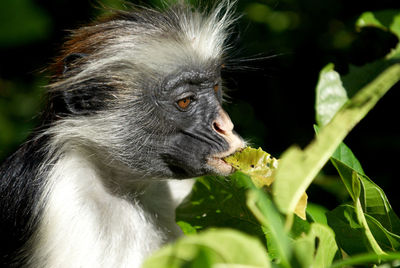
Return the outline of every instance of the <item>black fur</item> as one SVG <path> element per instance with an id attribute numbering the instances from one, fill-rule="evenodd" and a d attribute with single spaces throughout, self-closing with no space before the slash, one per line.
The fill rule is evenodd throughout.
<path id="1" fill-rule="evenodd" d="M 1 243 L 0 250 L 0 267 L 20 267 L 25 260 L 23 259 L 15 259 L 16 255 L 25 256 L 20 254 L 23 249 L 23 245 L 27 242 L 34 232 L 37 226 L 40 215 L 40 212 L 34 216 L 33 210 L 42 210 L 37 207 L 37 202 L 40 196 L 42 187 L 44 183 L 42 176 L 38 176 L 40 165 L 42 164 L 46 154 L 44 150 L 47 138 L 43 137 L 37 140 L 32 140 L 23 145 L 20 149 L 2 163 L 0 167 L 0 239 Z M 46 173 L 46 167 L 43 171 Z"/>
<path id="2" fill-rule="evenodd" d="M 113 91 L 113 88 L 104 81 L 97 79 L 91 79 L 78 84 L 75 84 L 73 88 L 68 88 L 61 92 L 61 97 L 63 104 L 65 105 L 61 106 L 62 111 L 66 111 L 68 114 L 81 115 L 88 115 L 98 111 L 105 110 L 107 101 L 110 95 Z M 60 113 L 60 110 L 55 112 Z"/>

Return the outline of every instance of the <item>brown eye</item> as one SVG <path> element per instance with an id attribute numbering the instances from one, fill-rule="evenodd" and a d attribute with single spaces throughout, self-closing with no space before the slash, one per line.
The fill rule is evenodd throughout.
<path id="1" fill-rule="evenodd" d="M 219 89 L 219 85 L 217 83 L 216 86 L 215 84 L 213 88 L 215 93 L 217 93 Z"/>
<path id="2" fill-rule="evenodd" d="M 178 106 L 182 109 L 186 109 L 188 107 L 192 100 L 190 97 L 185 97 L 187 98 L 184 98 L 180 100 L 177 102 Z"/>

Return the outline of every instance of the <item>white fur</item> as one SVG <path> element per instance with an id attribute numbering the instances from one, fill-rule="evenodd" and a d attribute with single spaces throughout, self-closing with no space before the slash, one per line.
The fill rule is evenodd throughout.
<path id="1" fill-rule="evenodd" d="M 106 174 L 97 167 L 85 152 L 77 150 L 66 153 L 54 166 L 49 174 L 48 183 L 43 197 L 46 201 L 45 210 L 38 231 L 31 242 L 35 245 L 28 266 L 33 267 L 69 267 L 139 267 L 145 257 L 165 243 L 174 239 L 182 233 L 175 223 L 175 210 L 177 203 L 181 201 L 191 187 L 193 181 L 153 181 L 149 182 L 133 181 L 129 186 L 129 192 L 123 193 L 106 186 L 103 181 L 111 178 L 102 178 Z M 174 185 L 178 186 L 177 196 L 173 196 Z"/>
<path id="2" fill-rule="evenodd" d="M 221 57 L 221 53 L 227 48 L 224 45 L 228 29 L 237 17 L 234 17 L 232 12 L 235 1 L 222 1 L 210 14 L 206 15 L 199 13 L 193 13 L 192 16 L 182 18 L 181 22 L 181 26 L 184 32 L 185 38 L 193 49 L 202 59 L 207 60 Z"/>
<path id="3" fill-rule="evenodd" d="M 109 73 L 113 75 L 115 82 L 121 82 L 121 86 L 125 88 L 136 89 L 135 81 L 131 81 L 128 77 L 135 77 L 135 72 L 152 73 L 156 75 L 154 79 L 160 78 L 160 74 L 164 74 L 178 70 L 184 65 L 192 63 L 203 63 L 221 58 L 228 48 L 225 43 L 231 26 L 237 18 L 234 14 L 235 1 L 224 0 L 209 13 L 198 11 L 191 11 L 189 6 L 183 13 L 179 8 L 174 15 L 179 19 L 180 29 L 170 25 L 153 25 L 149 24 L 143 25 L 130 21 L 109 21 L 109 25 L 118 25 L 118 28 L 103 34 L 110 37 L 105 39 L 77 74 L 67 79 L 54 83 L 51 87 L 60 87 L 80 82 Z M 112 72 L 112 68 L 118 68 L 118 74 Z"/>

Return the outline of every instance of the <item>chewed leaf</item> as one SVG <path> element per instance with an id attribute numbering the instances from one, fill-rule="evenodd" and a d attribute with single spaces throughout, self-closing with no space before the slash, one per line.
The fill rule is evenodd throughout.
<path id="1" fill-rule="evenodd" d="M 278 164 L 278 160 L 274 158 L 269 154 L 265 152 L 260 148 L 257 149 L 249 147 L 247 147 L 241 151 L 234 154 L 225 158 L 224 160 L 238 170 L 249 175 L 252 179 L 254 184 L 258 187 L 269 186 L 273 181 L 273 171 L 277 168 Z"/>
<path id="2" fill-rule="evenodd" d="M 265 187 L 268 188 L 273 183 L 274 179 L 274 172 L 278 166 L 278 160 L 260 148 L 257 149 L 249 147 L 246 148 L 232 155 L 225 158 L 224 160 L 238 170 L 246 174 L 251 177 L 251 179 L 256 187 L 261 188 Z M 306 217 L 307 194 L 304 192 L 295 210 L 295 214 L 304 220 Z"/>

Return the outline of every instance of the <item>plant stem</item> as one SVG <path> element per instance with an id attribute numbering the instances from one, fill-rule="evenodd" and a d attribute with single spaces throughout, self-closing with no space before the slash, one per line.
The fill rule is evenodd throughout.
<path id="1" fill-rule="evenodd" d="M 356 208 L 357 218 L 360 224 L 364 227 L 364 231 L 367 238 L 373 251 L 378 255 L 382 255 L 386 254 L 380 247 L 376 240 L 375 239 L 369 227 L 365 217 L 364 213 L 362 209 L 361 203 L 359 198 L 358 197 L 355 203 Z"/>

